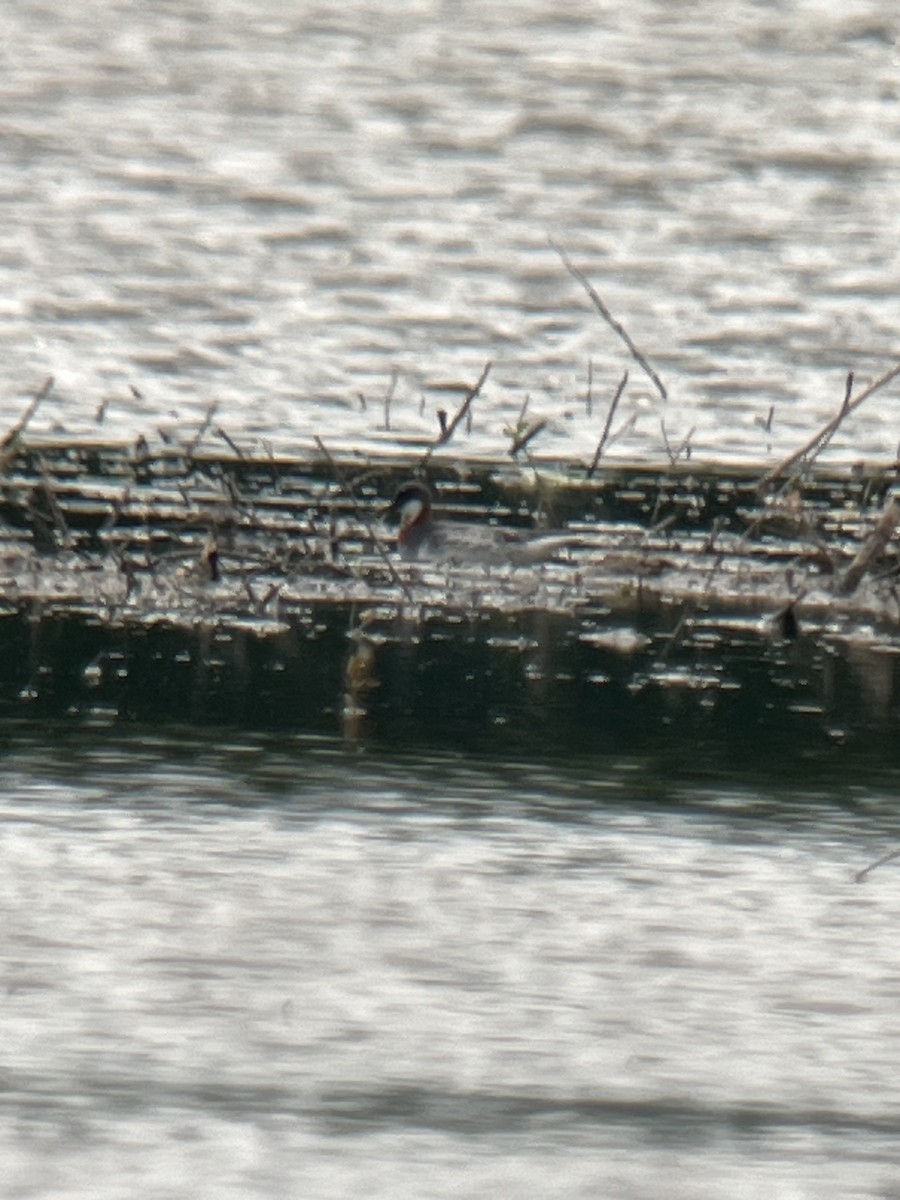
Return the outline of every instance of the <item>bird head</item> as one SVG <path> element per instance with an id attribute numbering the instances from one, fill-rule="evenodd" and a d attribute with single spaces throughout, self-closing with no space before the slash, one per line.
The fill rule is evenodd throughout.
<path id="1" fill-rule="evenodd" d="M 388 518 L 399 522 L 401 531 L 408 528 L 412 525 L 424 523 L 431 517 L 431 493 L 425 484 L 415 481 L 411 481 L 400 486 L 388 510 Z"/>

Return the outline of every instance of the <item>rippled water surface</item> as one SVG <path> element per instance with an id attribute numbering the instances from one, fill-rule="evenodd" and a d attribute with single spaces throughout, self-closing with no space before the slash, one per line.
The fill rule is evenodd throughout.
<path id="1" fill-rule="evenodd" d="M 0 1144 L 7 1195 L 88 1197 L 475 1196 L 896 1197 L 900 1096 L 896 1059 L 900 973 L 895 937 L 900 873 L 889 863 L 858 884 L 854 872 L 900 840 L 894 777 L 780 791 L 757 782 L 669 782 L 646 762 L 606 756 L 572 765 L 350 754 L 329 742 L 59 731 L 6 733 L 0 852 L 0 969 L 4 991 Z"/>
<path id="2" fill-rule="evenodd" d="M 124 1198 L 609 1197 L 625 1200 L 895 1200 L 900 1194 L 900 962 L 897 947 L 900 865 L 888 862 L 857 884 L 855 872 L 900 844 L 896 770 L 879 766 L 879 725 L 850 768 L 837 741 L 813 760 L 744 729 L 709 758 L 689 742 L 625 756 L 611 735 L 561 762 L 534 745 L 486 758 L 381 749 L 277 736 L 32 725 L 0 729 L 5 766 L 0 784 L 0 1191 L 12 1197 Z M 0 98 L 0 422 L 9 425 L 47 374 L 57 377 L 33 430 L 122 438 L 192 435 L 216 401 L 206 437 L 303 453 L 315 437 L 368 452 L 425 443 L 489 360 L 494 366 L 452 453 L 504 454 L 518 421 L 547 419 L 531 449 L 556 458 L 590 458 L 622 369 L 631 367 L 608 453 L 653 458 L 690 435 L 696 454 L 764 458 L 792 450 L 841 405 L 848 370 L 859 388 L 889 368 L 898 352 L 899 11 L 889 3 L 602 3 L 536 0 L 319 4 L 269 0 L 82 0 L 68 7 L 26 0 L 5 7 Z M 829 453 L 894 458 L 898 438 L 896 389 L 882 392 L 843 425 Z M 563 265 L 551 238 L 582 268 L 667 384 L 666 403 Z"/>
<path id="3" fill-rule="evenodd" d="M 87 0 L 67 8 L 27 0 L 5 13 L 0 138 L 0 384 L 8 420 L 49 371 L 59 384 L 36 424 L 96 433 L 95 412 L 106 399 L 104 433 L 132 435 L 199 419 L 211 400 L 227 433 L 300 451 L 316 432 L 354 447 L 429 438 L 437 432 L 436 409 L 453 406 L 489 358 L 495 365 L 460 453 L 503 453 L 523 405 L 549 425 L 530 448 L 545 455 L 589 457 L 623 366 L 633 367 L 610 453 L 662 457 L 662 418 L 672 445 L 690 434 L 697 453 L 760 457 L 790 449 L 841 406 L 847 370 L 867 383 L 891 364 L 898 350 L 898 13 L 889 3 L 635 3 L 425 0 L 380 5 L 201 0 L 194 4 Z M 886 393 L 846 424 L 833 451 L 893 457 L 897 444 L 896 400 Z M 667 382 L 666 405 L 564 268 L 549 238 L 565 247 Z"/>

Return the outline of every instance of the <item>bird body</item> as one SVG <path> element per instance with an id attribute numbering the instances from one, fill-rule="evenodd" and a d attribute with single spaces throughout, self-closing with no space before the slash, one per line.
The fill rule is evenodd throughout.
<path id="1" fill-rule="evenodd" d="M 430 490 L 423 482 L 413 481 L 400 486 L 387 514 L 399 520 L 397 543 L 400 556 L 408 561 L 427 560 L 448 564 L 525 565 L 546 561 L 564 547 L 578 542 L 578 535 L 529 535 L 495 527 L 443 520 L 435 517 Z"/>

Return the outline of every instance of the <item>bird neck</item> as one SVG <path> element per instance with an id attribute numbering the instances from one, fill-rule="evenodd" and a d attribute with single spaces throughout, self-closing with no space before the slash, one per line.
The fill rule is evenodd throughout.
<path id="1" fill-rule="evenodd" d="M 405 557 L 412 558 L 416 557 L 421 546 L 428 539 L 430 530 L 430 506 L 420 497 L 411 497 L 402 506 L 398 542 Z"/>

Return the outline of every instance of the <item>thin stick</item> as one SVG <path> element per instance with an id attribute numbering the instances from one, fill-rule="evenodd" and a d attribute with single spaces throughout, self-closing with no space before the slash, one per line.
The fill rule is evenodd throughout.
<path id="1" fill-rule="evenodd" d="M 29 403 L 21 418 L 0 440 L 0 450 L 5 449 L 17 441 L 33 417 L 39 407 L 49 394 L 54 384 L 54 376 L 48 376 L 39 390 Z"/>
<path id="2" fill-rule="evenodd" d="M 569 274 L 581 284 L 596 309 L 601 316 L 625 344 L 631 354 L 655 385 L 664 402 L 668 399 L 667 391 L 661 380 L 646 358 L 635 344 L 621 323 L 615 319 L 584 273 L 573 264 L 563 249 L 551 239 L 551 244 L 560 257 Z"/>
<path id="3" fill-rule="evenodd" d="M 696 426 L 692 426 L 685 438 L 681 442 L 676 450 L 676 458 L 680 458 L 683 453 L 686 459 L 690 459 L 692 451 L 691 442 L 694 434 L 696 430 Z"/>
<path id="4" fill-rule="evenodd" d="M 821 454 L 833 437 L 841 422 L 845 417 L 850 404 L 854 379 L 854 375 L 851 370 L 847 375 L 845 383 L 845 392 L 841 408 L 838 414 L 838 419 L 833 428 L 826 434 L 821 439 L 810 454 L 803 466 L 808 466 Z"/>
<path id="5" fill-rule="evenodd" d="M 604 448 L 609 437 L 612 423 L 620 400 L 628 381 L 629 373 L 626 368 L 610 404 L 605 424 L 592 461 L 587 473 L 587 479 L 592 478 L 596 470 Z"/>
<path id="6" fill-rule="evenodd" d="M 362 509 L 356 498 L 353 487 L 346 479 L 343 473 L 320 437 L 316 435 L 314 439 L 318 447 L 326 459 L 336 479 L 351 501 L 356 516 L 366 527 L 378 552 L 382 558 L 388 570 L 393 582 L 397 585 L 411 604 L 415 603 L 413 596 L 405 582 L 401 578 L 383 545 L 377 535 L 373 523 L 368 516 Z"/>
<path id="7" fill-rule="evenodd" d="M 526 429 L 522 432 L 518 433 L 512 442 L 509 451 L 510 457 L 515 457 L 533 439 L 547 427 L 548 421 L 545 419 L 541 419 L 534 422 Z"/>
<path id="8" fill-rule="evenodd" d="M 46 461 L 42 455 L 38 455 L 38 461 L 41 477 L 41 487 L 44 493 L 56 531 L 61 541 L 63 548 L 68 549 L 71 544 L 70 532 L 63 512 L 56 495 Z"/>
<path id="9" fill-rule="evenodd" d="M 593 414 L 593 393 L 592 389 L 593 379 L 593 361 L 590 357 L 588 360 L 587 383 L 585 401 L 586 415 L 591 418 Z"/>
<path id="10" fill-rule="evenodd" d="M 390 380 L 383 404 L 384 416 L 384 427 L 386 431 L 391 431 L 390 416 L 390 410 L 398 380 L 398 370 L 394 367 Z"/>
<path id="11" fill-rule="evenodd" d="M 852 401 L 845 401 L 838 414 L 828 422 L 803 446 L 780 462 L 762 478 L 757 491 L 761 491 L 777 479 L 796 463 L 814 451 L 824 439 L 830 439 L 843 420 L 866 400 L 897 377 L 900 373 L 900 362 L 855 397 Z"/>
<path id="12" fill-rule="evenodd" d="M 862 883 L 865 879 L 874 869 L 900 857 L 900 850 L 896 850 L 883 856 L 856 873 L 855 877 L 855 882 Z"/>
<path id="13" fill-rule="evenodd" d="M 247 457 L 244 452 L 235 442 L 221 426 L 216 426 L 214 433 L 223 440 L 239 460 L 243 460 Z"/>
<path id="14" fill-rule="evenodd" d="M 206 411 L 199 427 L 195 435 L 186 448 L 187 457 L 192 457 L 209 428 L 217 411 L 219 402 L 215 399 L 207 407 Z"/>
<path id="15" fill-rule="evenodd" d="M 419 465 L 419 469 L 425 466 L 437 447 L 449 441 L 462 420 L 466 418 L 473 402 L 480 392 L 492 368 L 492 363 L 489 359 L 485 365 L 479 378 L 475 384 L 468 392 L 455 416 L 440 433 L 434 443 L 429 447 Z"/>
<path id="16" fill-rule="evenodd" d="M 696 427 L 692 427 L 686 436 L 677 447 L 673 450 L 667 434 L 664 420 L 661 419 L 660 425 L 665 448 L 671 466 L 675 465 L 683 453 L 688 457 L 690 456 L 690 443 Z"/>

